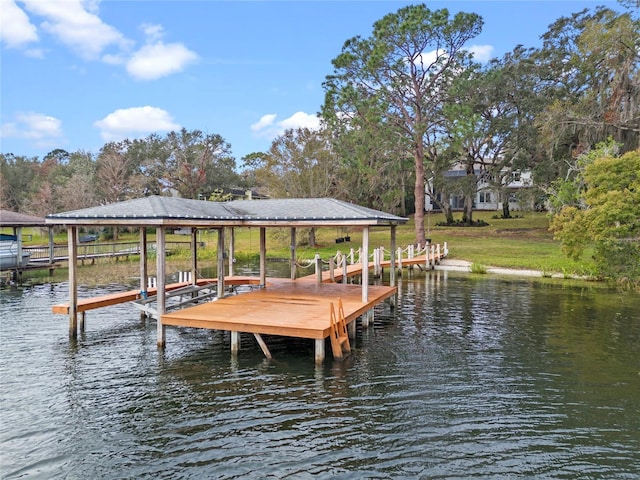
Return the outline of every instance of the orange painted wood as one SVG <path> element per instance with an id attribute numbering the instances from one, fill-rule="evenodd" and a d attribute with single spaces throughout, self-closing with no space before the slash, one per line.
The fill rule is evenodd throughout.
<path id="1" fill-rule="evenodd" d="M 162 325 L 190 327 L 315 339 L 323 339 L 329 336 L 331 327 L 329 311 L 331 302 L 336 302 L 340 297 L 344 309 L 345 323 L 349 323 L 377 304 L 396 293 L 397 287 L 369 286 L 369 301 L 364 304 L 361 300 L 361 286 L 332 283 L 317 284 L 313 282 L 279 279 L 266 288 L 223 298 L 212 302 L 197 305 L 162 315 Z"/>

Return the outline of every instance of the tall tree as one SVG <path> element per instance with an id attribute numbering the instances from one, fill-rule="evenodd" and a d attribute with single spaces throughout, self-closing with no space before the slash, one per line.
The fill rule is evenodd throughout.
<path id="1" fill-rule="evenodd" d="M 325 131 L 319 131 L 306 128 L 287 129 L 283 134 L 274 139 L 268 153 L 255 153 L 245 158 L 245 167 L 253 170 L 253 174 L 258 184 L 267 189 L 268 195 L 278 198 L 317 198 L 331 196 L 335 190 L 335 181 L 336 159 L 330 142 Z"/>
<path id="2" fill-rule="evenodd" d="M 11 154 L 0 154 L 0 207 L 9 210 L 17 212 L 25 212 L 26 206 L 33 190 L 33 186 L 38 174 L 39 166 L 36 158 L 29 158 L 22 156 L 18 156 Z"/>
<path id="3" fill-rule="evenodd" d="M 610 137 L 622 145 L 622 152 L 638 149 L 640 144 L 640 21 L 632 17 L 631 13 L 620 13 L 600 6 L 594 11 L 585 10 L 557 20 L 542 37 L 544 42 L 536 57 L 540 71 L 540 82 L 546 84 L 545 97 L 556 99 L 537 120 L 546 149 L 552 156 L 558 149 L 564 158 L 574 158 Z"/>
<path id="4" fill-rule="evenodd" d="M 267 191 L 270 196 L 280 198 L 319 198 L 331 196 L 335 193 L 337 166 L 336 157 L 326 130 L 312 130 L 307 128 L 287 129 L 283 134 L 274 139 L 268 153 L 255 153 L 245 157 L 245 167 L 252 170 L 254 179 Z M 315 245 L 315 229 L 311 228 L 309 232 L 309 244 Z"/>
<path id="5" fill-rule="evenodd" d="M 168 155 L 166 159 L 165 181 L 168 187 L 177 190 L 183 198 L 198 198 L 198 194 L 208 194 L 219 187 L 228 187 L 230 182 L 235 182 L 237 178 L 235 171 L 235 161 L 231 154 L 230 145 L 219 134 L 205 134 L 198 130 L 189 131 L 183 128 L 180 132 L 170 132 L 166 137 L 166 146 Z"/>
<path id="6" fill-rule="evenodd" d="M 443 100 L 453 77 L 463 70 L 470 57 L 462 50 L 466 42 L 480 33 L 483 21 L 478 15 L 459 12 L 451 19 L 447 9 L 432 11 L 423 4 L 400 8 L 396 13 L 387 15 L 374 24 L 372 36 L 367 39 L 355 37 L 345 42 L 341 54 L 333 60 L 334 74 L 327 77 L 324 85 L 326 92 L 323 114 L 327 120 L 345 115 L 353 121 L 352 128 L 358 128 L 361 124 L 360 119 L 373 111 L 379 111 L 378 128 L 389 129 L 401 139 L 407 155 L 413 157 L 415 174 L 414 196 L 416 243 L 425 245 L 424 221 L 425 203 L 425 143 L 429 140 L 428 133 L 439 127 L 442 121 Z"/>

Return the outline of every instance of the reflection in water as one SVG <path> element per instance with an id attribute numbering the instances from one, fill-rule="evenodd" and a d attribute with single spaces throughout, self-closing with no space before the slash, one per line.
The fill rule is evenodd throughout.
<path id="1" fill-rule="evenodd" d="M 275 359 L 266 361 L 251 335 L 243 335 L 240 356 L 230 357 L 228 333 L 176 328 L 167 329 L 167 350 L 158 352 L 155 342 L 155 325 L 124 305 L 89 312 L 86 331 L 75 344 L 68 341 L 66 318 L 49 314 L 50 305 L 65 300 L 65 284 L 1 292 L 0 409 L 1 478 L 422 478 L 516 477 L 555 478 L 634 478 L 640 470 L 640 303 L 638 296 L 588 285 L 577 287 L 556 281 L 506 280 L 496 277 L 433 272 L 402 277 L 397 308 L 379 305 L 374 326 L 358 333 L 354 353 L 343 362 L 328 361 L 316 366 L 312 341 L 265 337 Z"/>

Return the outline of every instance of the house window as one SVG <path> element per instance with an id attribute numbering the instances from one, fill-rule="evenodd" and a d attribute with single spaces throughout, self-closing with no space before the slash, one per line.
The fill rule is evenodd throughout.
<path id="1" fill-rule="evenodd" d="M 480 192 L 479 195 L 479 202 L 482 203 L 491 203 L 491 193 L 489 192 Z"/>
<path id="2" fill-rule="evenodd" d="M 515 171 L 511 173 L 513 183 L 514 182 L 520 182 L 521 180 L 521 172 L 517 171 Z"/>

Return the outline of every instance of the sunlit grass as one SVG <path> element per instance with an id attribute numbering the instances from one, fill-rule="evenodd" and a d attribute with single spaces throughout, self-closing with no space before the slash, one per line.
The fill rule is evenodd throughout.
<path id="1" fill-rule="evenodd" d="M 456 227 L 436 226 L 445 219 L 442 214 L 428 214 L 425 218 L 425 235 L 433 243 L 448 243 L 450 258 L 460 259 L 488 267 L 494 267 L 541 270 L 545 275 L 560 273 L 564 275 L 588 275 L 594 271 L 594 263 L 591 259 L 592 252 L 587 251 L 581 261 L 574 261 L 564 256 L 559 243 L 548 230 L 549 220 L 545 213 L 515 212 L 520 218 L 504 219 L 493 218 L 497 212 L 474 212 L 474 218 L 486 221 L 490 225 L 483 227 Z M 298 259 L 312 259 L 317 252 L 324 258 L 334 255 L 339 250 L 347 254 L 351 248 L 357 251 L 362 241 L 362 230 L 357 228 L 321 228 L 316 231 L 316 246 L 300 245 L 296 248 Z M 260 244 L 260 228 L 235 228 L 235 256 L 240 259 L 257 258 Z M 290 258 L 289 229 L 267 229 L 267 253 L 269 257 Z M 198 249 L 199 260 L 214 260 L 217 255 L 217 231 L 200 230 L 196 239 L 206 246 Z M 396 245 L 404 247 L 415 242 L 414 222 L 412 218 L 408 223 L 397 227 Z M 390 249 L 389 228 L 371 228 L 369 242 L 371 249 L 381 246 Z M 42 245 L 48 242 L 47 230 L 25 229 L 24 233 L 32 236 L 30 240 L 25 241 L 25 245 Z M 186 246 L 172 251 L 170 261 L 189 265 L 190 251 Z M 137 242 L 139 238 L 136 231 L 119 233 L 119 241 Z M 169 234 L 166 242 L 189 242 L 189 236 Z M 66 232 L 60 232 L 55 235 L 56 244 L 67 244 Z M 336 238 L 351 237 L 349 242 L 336 243 Z M 149 229 L 148 237 L 149 241 L 155 240 L 155 233 Z M 137 272 L 135 266 L 130 276 L 135 276 Z M 129 262 L 137 265 L 137 261 L 132 258 Z"/>

